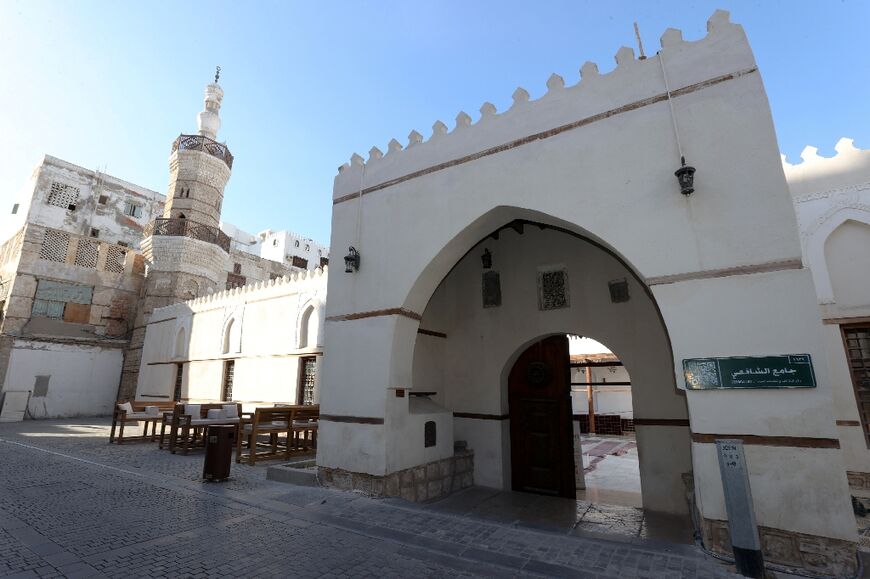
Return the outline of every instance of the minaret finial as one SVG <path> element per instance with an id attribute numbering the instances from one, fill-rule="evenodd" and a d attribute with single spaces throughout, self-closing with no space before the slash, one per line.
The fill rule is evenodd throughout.
<path id="1" fill-rule="evenodd" d="M 214 83 L 217 84 L 219 80 L 221 69 L 221 67 L 220 66 L 216 66 L 216 70 L 215 74 Z"/>

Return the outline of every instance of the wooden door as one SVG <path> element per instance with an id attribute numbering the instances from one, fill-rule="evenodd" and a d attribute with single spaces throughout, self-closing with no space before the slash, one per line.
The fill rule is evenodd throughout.
<path id="1" fill-rule="evenodd" d="M 570 392 L 570 364 L 567 336 L 554 336 L 533 344 L 520 356 L 509 374 L 509 401 L 512 477 L 512 490 L 575 498 L 576 494 L 574 474 L 572 416 Z"/>

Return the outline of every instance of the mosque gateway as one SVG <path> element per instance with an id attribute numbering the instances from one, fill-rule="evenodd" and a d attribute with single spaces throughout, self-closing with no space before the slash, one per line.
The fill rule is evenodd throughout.
<path id="1" fill-rule="evenodd" d="M 843 138 L 830 159 L 809 147 L 796 165 L 781 158 L 762 76 L 742 27 L 717 10 L 703 39 L 686 42 L 679 30 L 667 29 L 655 56 L 637 58 L 630 48 L 618 49 L 614 71 L 604 74 L 587 61 L 575 86 L 552 74 L 539 100 L 518 87 L 506 112 L 484 102 L 477 121 L 460 111 L 452 130 L 437 120 L 428 139 L 411 130 L 406 147 L 396 140 L 340 167 L 334 181 L 331 245 L 340 264 L 328 274 L 329 248 L 294 232 L 268 230 L 251 235 L 221 220 L 224 195 L 235 157 L 218 137 L 224 93 L 217 76 L 207 87 L 196 133 L 179 135 L 171 147 L 166 195 L 46 155 L 25 189 L 0 249 L 0 378 L 3 420 L 109 414 L 117 401 L 236 401 L 247 406 L 320 404 L 315 467 L 322 485 L 421 502 L 435 501 L 472 486 L 626 505 L 679 522 L 711 551 L 731 556 L 733 547 L 762 555 L 767 563 L 827 576 L 854 576 L 858 536 L 851 497 L 870 497 L 870 153 Z M 753 509 L 740 511 L 741 500 L 751 494 Z"/>

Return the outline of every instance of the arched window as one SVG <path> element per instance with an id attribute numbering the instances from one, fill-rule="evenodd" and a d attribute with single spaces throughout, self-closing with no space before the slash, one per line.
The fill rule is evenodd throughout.
<path id="1" fill-rule="evenodd" d="M 186 216 L 182 213 L 181 212 L 178 216 L 179 219 L 186 219 Z"/>
<path id="2" fill-rule="evenodd" d="M 231 344 L 231 340 L 233 329 L 235 325 L 235 320 L 231 319 L 225 329 L 224 334 L 222 348 L 222 353 L 226 354 L 230 352 Z"/>
<path id="3" fill-rule="evenodd" d="M 314 316 L 315 308 L 310 306 L 304 311 L 299 328 L 299 348 L 313 347 L 317 345 L 317 338 L 319 322 L 316 316 Z"/>
<path id="4" fill-rule="evenodd" d="M 297 247 L 297 249 L 300 245 L 299 241 L 297 239 L 295 242 L 295 247 Z"/>

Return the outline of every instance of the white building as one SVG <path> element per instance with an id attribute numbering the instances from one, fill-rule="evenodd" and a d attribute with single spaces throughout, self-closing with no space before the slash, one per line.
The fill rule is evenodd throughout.
<path id="1" fill-rule="evenodd" d="M 317 370 L 323 355 L 323 321 L 327 276 L 323 269 L 304 271 L 280 278 L 209 295 L 154 310 L 147 326 L 136 394 L 136 400 L 233 400 L 242 402 L 248 409 L 267 403 L 313 404 L 318 402 L 320 393 Z"/>
<path id="2" fill-rule="evenodd" d="M 616 53 L 617 69 L 603 76 L 592 62 L 582 66 L 580 84 L 568 87 L 558 75 L 549 77 L 547 94 L 532 103 L 525 89 L 516 90 L 512 108 L 500 114 L 486 102 L 476 123 L 462 111 L 452 131 L 438 121 L 428 142 L 414 131 L 406 149 L 393 141 L 386 156 L 375 148 L 367 161 L 355 154 L 334 182 L 332 248 L 357 248 L 362 263 L 355 272 L 330 276 L 318 460 L 322 482 L 429 501 L 457 487 L 430 475 L 473 459 L 474 482 L 491 487 L 575 496 L 566 334 L 589 336 L 611 347 L 630 375 L 644 509 L 668 513 L 694 513 L 707 548 L 730 554 L 726 513 L 715 440 L 738 439 L 744 448 L 762 545 L 768 561 L 836 576 L 852 576 L 856 570 L 856 530 L 845 469 L 835 383 L 811 272 L 803 263 L 798 226 L 760 73 L 742 28 L 718 10 L 709 20 L 706 38 L 685 42 L 679 30 L 666 30 L 658 55 L 640 60 L 626 47 Z M 675 177 L 682 158 L 697 170 L 692 191 Z M 474 458 L 454 454 L 455 441 L 465 441 Z"/>

